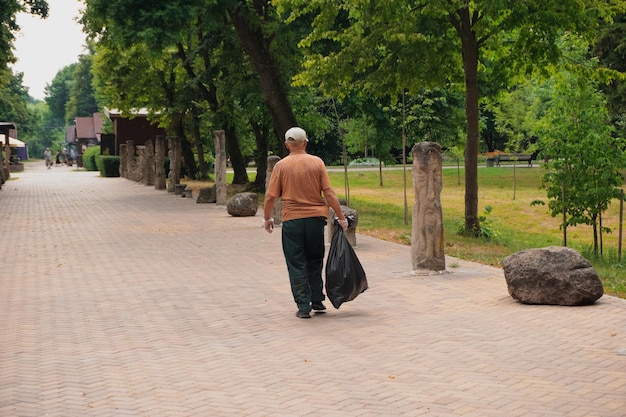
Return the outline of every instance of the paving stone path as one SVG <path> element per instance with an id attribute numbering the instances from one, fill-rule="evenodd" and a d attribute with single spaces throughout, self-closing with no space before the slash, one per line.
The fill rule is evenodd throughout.
<path id="1" fill-rule="evenodd" d="M 280 233 L 266 234 L 261 227 L 261 215 L 235 219 L 214 204 L 202 204 L 120 178 L 100 178 L 97 173 L 59 166 L 47 171 L 41 163 L 27 163 L 25 173 L 15 174 L 0 192 L 0 417 L 164 416 L 375 416 L 575 416 L 622 417 L 626 415 L 626 301 L 607 296 L 588 307 L 527 306 L 516 303 L 508 294 L 501 270 L 449 258 L 450 274 L 428 277 L 411 275 L 410 248 L 358 234 L 356 250 L 368 275 L 370 289 L 349 303 L 307 320 L 296 319 L 280 245 Z"/>

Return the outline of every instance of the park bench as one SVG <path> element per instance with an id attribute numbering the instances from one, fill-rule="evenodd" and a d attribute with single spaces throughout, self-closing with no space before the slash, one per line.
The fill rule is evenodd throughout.
<path id="1" fill-rule="evenodd" d="M 536 159 L 536 154 L 497 154 L 495 158 L 496 166 L 500 166 L 500 163 L 508 161 L 515 162 L 527 161 L 529 166 L 532 167 L 532 161 Z"/>

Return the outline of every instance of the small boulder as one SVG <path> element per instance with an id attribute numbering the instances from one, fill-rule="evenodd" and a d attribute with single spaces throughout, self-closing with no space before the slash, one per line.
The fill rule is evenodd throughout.
<path id="1" fill-rule="evenodd" d="M 227 203 L 227 212 L 231 215 L 236 217 L 255 216 L 257 212 L 258 208 L 258 194 L 251 192 L 242 192 L 234 195 Z"/>
<path id="2" fill-rule="evenodd" d="M 202 204 L 209 203 L 216 203 L 217 199 L 216 194 L 216 188 L 217 187 L 214 186 L 210 187 L 204 187 L 199 189 L 199 191 L 198 195 L 196 199 L 196 203 Z"/>
<path id="3" fill-rule="evenodd" d="M 525 304 L 541 304 L 570 306 L 592 304 L 603 295 L 603 286 L 595 270 L 587 259 L 574 250 L 566 247 L 553 246 L 544 248 L 523 250 L 506 257 L 503 262 L 504 275 L 508 286 L 509 295 Z"/>

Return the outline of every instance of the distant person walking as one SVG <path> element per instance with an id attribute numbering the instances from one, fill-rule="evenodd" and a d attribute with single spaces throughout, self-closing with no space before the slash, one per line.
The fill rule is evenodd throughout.
<path id="1" fill-rule="evenodd" d="M 47 147 L 44 152 L 44 158 L 47 169 L 51 169 L 52 161 L 52 153 L 49 147 Z"/>
<path id="2" fill-rule="evenodd" d="M 55 156 L 55 163 L 57 166 L 61 164 L 60 157 L 61 157 L 61 153 L 60 150 L 57 150 Z"/>
<path id="3" fill-rule="evenodd" d="M 300 318 L 310 318 L 310 310 L 325 311 L 322 275 L 325 248 L 324 239 L 324 228 L 331 206 L 339 219 L 339 223 L 345 232 L 349 224 L 341 209 L 340 204 L 331 186 L 323 160 L 316 156 L 307 154 L 306 149 L 308 139 L 304 130 L 294 126 L 285 133 L 285 145 L 289 151 L 289 155 L 275 164 L 266 192 L 264 204 L 264 228 L 268 233 L 272 233 L 275 221 L 271 217 L 272 208 L 277 198 L 282 198 L 282 245 L 288 271 L 293 298 L 298 307 L 296 316 Z"/>

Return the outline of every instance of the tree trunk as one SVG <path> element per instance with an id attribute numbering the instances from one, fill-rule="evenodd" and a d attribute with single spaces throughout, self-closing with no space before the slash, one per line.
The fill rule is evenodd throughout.
<path id="1" fill-rule="evenodd" d="M 230 123 L 224 127 L 226 147 L 234 173 L 232 184 L 247 184 L 249 180 L 246 169 L 246 164 L 238 142 L 237 132 L 234 126 Z"/>
<path id="2" fill-rule="evenodd" d="M 280 143 L 284 142 L 283 134 L 291 127 L 297 126 L 297 120 L 293 112 L 282 82 L 280 68 L 269 50 L 269 41 L 265 38 L 260 23 L 261 17 L 251 11 L 247 11 L 241 6 L 228 12 L 239 39 L 251 61 L 260 80 L 265 103 L 272 118 L 275 131 Z M 253 15 L 258 22 L 252 22 L 248 19 Z"/>
<path id="3" fill-rule="evenodd" d="M 181 150 L 182 158 L 186 173 L 187 178 L 195 179 L 197 168 L 196 170 L 195 160 L 191 145 L 188 139 L 185 134 L 185 130 L 183 126 L 182 116 L 174 118 L 174 129 L 176 133 L 176 136 L 180 137 L 181 141 Z"/>
<path id="4" fill-rule="evenodd" d="M 265 188 L 267 169 L 267 162 L 269 147 L 269 129 L 266 125 L 262 125 L 251 119 L 250 124 L 255 136 L 257 148 L 256 164 L 257 168 L 256 177 L 254 183 L 255 187 L 258 187 L 264 190 Z"/>
<path id="5" fill-rule="evenodd" d="M 204 148 L 201 141 L 200 124 L 196 108 L 192 108 L 190 121 L 191 125 L 191 129 L 194 139 L 196 149 L 196 153 L 198 157 L 198 168 L 200 175 L 201 179 L 208 179 L 209 175 L 207 167 L 204 156 Z"/>
<path id="6" fill-rule="evenodd" d="M 479 111 L 478 102 L 479 98 L 478 81 L 478 42 L 472 29 L 468 8 L 463 8 L 458 11 L 459 17 L 457 29 L 462 42 L 462 53 L 465 78 L 466 98 L 465 106 L 467 135 L 465 153 L 465 231 L 474 236 L 478 236 L 480 229 L 478 210 L 478 181 L 477 177 L 478 169 L 479 127 Z"/>
<path id="7" fill-rule="evenodd" d="M 234 173 L 233 184 L 245 184 L 249 182 L 246 170 L 246 165 L 238 141 L 234 122 L 230 116 L 228 120 L 226 120 L 221 123 L 225 132 L 226 149 L 230 158 Z M 198 89 L 209 105 L 212 111 L 216 113 L 220 110 L 222 103 L 219 102 L 217 96 L 217 88 L 212 81 L 208 83 L 208 87 L 202 83 L 197 84 Z M 188 74 L 190 79 L 197 78 L 196 73 L 188 62 L 187 58 L 187 54 L 182 44 L 177 43 L 178 55 L 182 62 L 184 67 Z M 208 71 L 212 66 L 205 55 L 205 66 Z"/>

